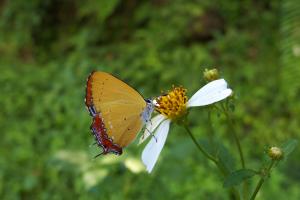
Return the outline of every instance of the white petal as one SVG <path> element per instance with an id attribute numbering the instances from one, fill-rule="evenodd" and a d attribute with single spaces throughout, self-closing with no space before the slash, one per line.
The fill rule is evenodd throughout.
<path id="1" fill-rule="evenodd" d="M 167 119 L 162 115 L 160 114 L 156 116 L 151 119 L 146 125 L 145 131 L 144 132 L 142 136 L 140 137 L 138 145 L 139 144 L 140 144 L 146 140 L 150 135 L 150 133 L 153 133 L 160 123 L 165 119 Z"/>
<path id="2" fill-rule="evenodd" d="M 232 91 L 231 89 L 227 88 L 227 83 L 224 79 L 221 79 L 217 80 L 210 82 L 198 90 L 190 99 L 187 104 L 187 107 L 200 106 L 202 106 L 212 104 L 221 100 L 222 100 L 231 95 Z"/>
<path id="3" fill-rule="evenodd" d="M 169 131 L 170 123 L 172 121 L 168 120 L 166 120 L 161 123 L 161 124 L 157 129 L 155 133 L 155 139 L 153 136 L 150 141 L 146 146 L 142 153 L 142 160 L 145 166 L 146 166 L 146 169 L 150 174 L 155 164 L 164 145 Z"/>

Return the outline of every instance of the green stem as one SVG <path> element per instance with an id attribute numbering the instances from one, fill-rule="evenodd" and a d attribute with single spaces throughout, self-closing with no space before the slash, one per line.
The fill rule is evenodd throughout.
<path id="1" fill-rule="evenodd" d="M 198 149 L 205 157 L 215 163 L 215 164 L 218 168 L 223 174 L 225 176 L 227 176 L 229 172 L 226 169 L 222 164 L 218 162 L 218 160 L 205 151 L 197 141 L 196 139 L 190 130 L 187 124 L 185 122 L 183 125 L 185 129 Z M 234 198 L 239 200 L 240 198 L 238 191 L 236 189 L 232 188 L 230 192 L 232 193 Z"/>
<path id="2" fill-rule="evenodd" d="M 262 186 L 265 180 L 266 176 L 268 176 L 270 172 L 271 169 L 275 163 L 275 162 L 273 159 L 272 161 L 268 168 L 267 169 L 266 173 L 262 175 L 262 176 L 259 181 L 256 187 L 254 192 L 251 197 L 250 200 L 254 200 L 258 192 Z"/>
<path id="3" fill-rule="evenodd" d="M 241 163 L 243 169 L 245 169 L 245 162 L 244 158 L 243 153 L 239 139 L 237 135 L 236 130 L 235 128 L 233 119 L 229 111 L 228 110 L 228 102 L 227 101 L 226 106 L 226 108 L 222 102 L 221 105 L 221 106 L 224 113 L 226 117 L 229 124 L 230 130 L 230 131 L 232 134 L 238 149 L 239 154 Z M 243 196 L 245 200 L 247 198 L 248 190 L 248 185 L 247 180 L 246 180 L 243 185 Z"/>
<path id="4" fill-rule="evenodd" d="M 245 169 L 245 163 L 243 154 L 240 142 L 235 129 L 233 120 L 227 109 L 225 108 L 223 104 L 221 104 L 223 111 L 226 116 L 227 119 L 229 123 L 230 129 L 232 131 L 230 131 L 233 135 L 235 141 L 238 148 L 239 153 L 242 166 L 243 169 Z"/>
<path id="5" fill-rule="evenodd" d="M 189 128 L 185 123 L 184 126 L 184 127 L 191 138 L 196 146 L 199 150 L 200 151 L 202 152 L 205 157 L 212 161 L 216 164 L 219 162 L 212 156 L 205 151 L 197 141 L 193 135 Z"/>

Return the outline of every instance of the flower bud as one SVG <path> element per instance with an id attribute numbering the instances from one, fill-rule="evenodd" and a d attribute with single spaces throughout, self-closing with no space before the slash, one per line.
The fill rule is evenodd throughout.
<path id="1" fill-rule="evenodd" d="M 281 160 L 283 157 L 283 151 L 278 147 L 271 147 L 270 149 L 269 147 L 268 153 L 269 157 L 273 160 Z"/>
<path id="2" fill-rule="evenodd" d="M 219 79 L 219 73 L 217 69 L 215 68 L 213 69 L 209 69 L 211 70 L 206 69 L 204 70 L 203 75 L 203 76 L 205 80 L 210 82 L 211 81 Z"/>

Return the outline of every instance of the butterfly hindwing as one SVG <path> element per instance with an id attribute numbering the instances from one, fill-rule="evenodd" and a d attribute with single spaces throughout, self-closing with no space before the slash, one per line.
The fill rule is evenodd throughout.
<path id="1" fill-rule="evenodd" d="M 142 96 L 139 93 L 122 81 L 107 73 L 103 72 L 93 72 L 88 79 L 87 85 L 86 104 L 89 110 L 91 115 L 94 116 L 98 113 L 100 113 L 104 123 L 108 137 L 112 139 L 112 141 L 121 147 L 125 147 L 132 142 L 143 125 L 141 114 L 146 107 L 146 103 Z"/>

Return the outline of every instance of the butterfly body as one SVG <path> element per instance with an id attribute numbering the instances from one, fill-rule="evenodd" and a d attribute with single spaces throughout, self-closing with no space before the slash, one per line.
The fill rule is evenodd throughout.
<path id="1" fill-rule="evenodd" d="M 86 92 L 85 104 L 88 109 L 90 114 L 93 118 L 93 122 L 91 126 L 91 130 L 94 135 L 98 145 L 104 150 L 102 154 L 113 153 L 118 155 L 122 154 L 122 148 L 125 147 L 133 141 L 138 133 L 144 125 L 150 118 L 151 114 L 154 109 L 153 103 L 149 100 L 145 101 L 141 95 L 125 83 L 111 75 L 104 72 L 93 72 L 88 78 Z"/>

